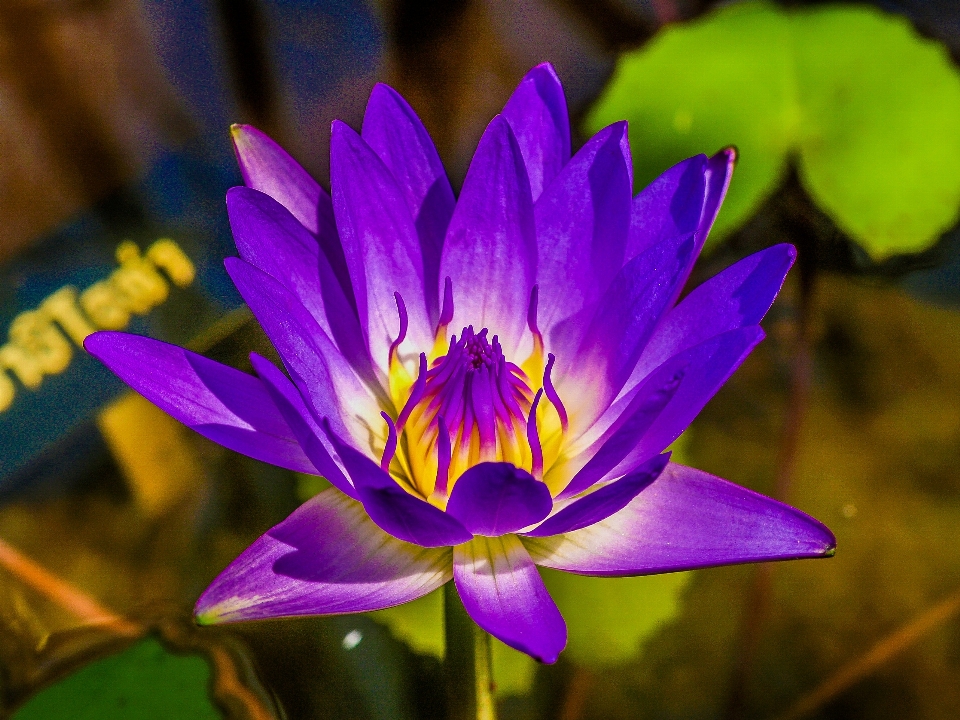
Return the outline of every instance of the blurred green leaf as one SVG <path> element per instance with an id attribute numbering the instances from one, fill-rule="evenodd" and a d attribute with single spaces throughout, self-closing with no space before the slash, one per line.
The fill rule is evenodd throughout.
<path id="1" fill-rule="evenodd" d="M 611 578 L 586 577 L 544 569 L 540 571 L 550 592 L 556 601 L 567 623 L 569 638 L 565 652 L 568 659 L 595 669 L 630 659 L 639 653 L 642 642 L 677 612 L 680 593 L 691 576 L 688 572 L 641 577 Z"/>
<path id="2" fill-rule="evenodd" d="M 113 718 L 127 720 L 157 720 L 171 718 L 189 720 L 222 718 L 208 696 L 210 669 L 201 656 L 184 656 L 171 654 L 155 639 L 149 638 L 137 643 L 123 652 L 92 663 L 34 696 L 13 715 L 14 720 L 55 720 L 61 718 L 72 720 L 109 720 Z"/>
<path id="3" fill-rule="evenodd" d="M 670 27 L 640 51 L 624 55 L 611 84 L 586 121 L 590 131 L 622 118 L 628 118 L 638 188 L 682 158 L 735 143 L 741 152 L 737 172 L 713 235 L 714 242 L 742 223 L 775 188 L 791 155 L 796 156 L 804 185 L 819 205 L 876 258 L 928 248 L 956 220 L 960 203 L 960 79 L 943 46 L 919 37 L 906 20 L 863 7 L 835 6 L 786 10 L 759 1 L 728 6 L 694 23 Z"/>
<path id="4" fill-rule="evenodd" d="M 569 640 L 565 656 L 576 662 L 595 668 L 625 660 L 637 654 L 644 639 L 676 613 L 679 594 L 690 576 L 685 573 L 637 578 L 593 578 L 546 570 L 541 571 L 548 588 L 567 621 Z M 443 592 L 439 590 L 417 601 L 371 614 L 374 619 L 387 625 L 395 635 L 419 652 L 443 657 Z M 493 648 L 494 677 L 499 695 L 522 694 L 530 689 L 536 668 L 535 661 L 495 640 Z"/>

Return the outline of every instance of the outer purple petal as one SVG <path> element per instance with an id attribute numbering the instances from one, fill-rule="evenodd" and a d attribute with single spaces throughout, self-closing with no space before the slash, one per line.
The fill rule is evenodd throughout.
<path id="1" fill-rule="evenodd" d="M 345 430 L 345 422 L 349 422 L 358 436 L 363 436 L 365 429 L 353 418 L 376 417 L 379 412 L 379 408 L 367 388 L 363 386 L 343 356 L 296 298 L 272 277 L 237 258 L 226 258 L 225 265 L 230 276 L 283 360 L 295 383 L 317 417 L 330 419 L 340 433 Z"/>
<path id="2" fill-rule="evenodd" d="M 536 200 L 570 158 L 570 131 L 567 107 L 562 87 L 553 66 L 544 62 L 529 71 L 506 104 L 502 114 L 510 125 L 517 139 L 530 182 L 532 198 Z"/>
<path id="3" fill-rule="evenodd" d="M 550 493 L 546 485 L 525 471 L 507 463 L 485 462 L 469 468 L 457 479 L 448 501 L 446 512 L 460 521 L 466 529 L 475 535 L 494 537 L 519 530 L 542 520 L 549 514 L 553 504 Z"/>
<path id="4" fill-rule="evenodd" d="M 676 296 L 678 285 L 692 260 L 694 237 L 690 235 L 662 242 L 627 263 L 612 283 L 601 300 L 574 353 L 557 354 L 567 363 L 559 386 L 560 395 L 582 428 L 588 427 L 607 407 L 624 385 L 661 316 Z M 576 318 L 559 325 L 551 340 L 562 335 L 566 325 L 577 325 Z"/>
<path id="5" fill-rule="evenodd" d="M 671 463 L 655 482 L 643 491 L 623 510 L 598 523 L 570 533 L 546 538 L 525 539 L 524 543 L 536 564 L 580 574 L 603 576 L 641 575 L 736 563 L 829 556 L 835 550 L 835 537 L 822 523 L 796 509 L 698 470 Z"/>
<path id="6" fill-rule="evenodd" d="M 631 225 L 626 257 L 630 258 L 667 239 L 697 231 L 701 220 L 706 190 L 705 175 L 708 160 L 704 155 L 698 155 L 681 162 L 666 171 L 635 197 L 633 201 Z M 697 253 L 702 245 L 702 238 L 697 247 Z"/>
<path id="7" fill-rule="evenodd" d="M 238 251 L 243 259 L 276 279 L 299 300 L 326 333 L 333 339 L 346 358 L 368 379 L 373 379 L 371 363 L 353 303 L 344 292 L 333 269 L 316 240 L 284 207 L 265 194 L 245 187 L 236 187 L 227 192 L 227 204 L 230 221 Z"/>
<path id="8" fill-rule="evenodd" d="M 472 325 L 477 329 L 486 327 L 499 336 L 506 354 L 512 355 L 525 331 L 528 305 L 537 267 L 536 237 L 531 196 L 519 146 L 508 124 L 500 115 L 488 125 L 469 168 L 445 241 L 439 276 L 452 278 L 455 309 L 453 327 L 457 328 Z"/>
<path id="9" fill-rule="evenodd" d="M 353 499 L 357 499 L 357 494 L 343 470 L 336 461 L 331 450 L 324 441 L 325 436 L 294 385 L 287 377 L 268 360 L 252 352 L 250 358 L 254 369 L 263 381 L 275 404 L 289 424 L 301 446 L 321 475 L 327 479 L 337 488 Z"/>
<path id="10" fill-rule="evenodd" d="M 328 434 L 348 472 L 359 497 L 371 519 L 382 529 L 396 538 L 425 547 L 435 547 L 450 546 L 469 541 L 473 537 L 457 519 L 425 501 L 405 491 L 383 470 L 369 458 L 340 440 L 334 433 Z"/>
<path id="11" fill-rule="evenodd" d="M 667 406 L 663 409 L 650 429 L 620 463 L 604 479 L 609 479 L 630 470 L 635 464 L 663 451 L 686 429 L 707 403 L 763 338 L 763 330 L 758 326 L 750 326 L 719 335 L 684 353 L 685 372 L 679 386 Z"/>
<path id="12" fill-rule="evenodd" d="M 352 297 L 344 256 L 337 233 L 330 196 L 290 155 L 265 134 L 250 125 L 234 125 L 231 130 L 235 149 L 244 181 L 247 186 L 264 193 L 273 198 L 289 210 L 302 225 L 315 236 L 348 297 Z"/>
<path id="13" fill-rule="evenodd" d="M 260 380 L 176 346 L 148 338 L 124 333 L 102 331 L 88 336 L 83 344 L 86 350 L 99 359 L 127 384 L 170 415 L 202 435 L 228 448 L 262 461 L 299 472 L 316 474 L 317 470 L 304 453 L 287 423 L 275 406 Z"/>
<path id="14" fill-rule="evenodd" d="M 775 299 L 797 254 L 793 246 L 784 244 L 771 247 L 747 257 L 718 274 L 695 289 L 667 314 L 646 347 L 631 376 L 628 386 L 641 379 L 667 359 L 715 335 L 744 326 L 759 324 Z"/>
<path id="15" fill-rule="evenodd" d="M 362 137 L 395 177 L 406 200 L 418 233 L 423 261 L 424 283 L 431 326 L 435 325 L 439 315 L 438 296 L 434 289 L 439 287 L 439 266 L 443 242 L 455 204 L 455 198 L 443 166 L 432 141 L 419 118 L 411 107 L 392 87 L 378 83 L 371 92 L 363 122 Z"/>
<path id="16" fill-rule="evenodd" d="M 667 464 L 670 454 L 666 453 L 644 463 L 641 467 L 622 478 L 604 486 L 568 505 L 534 529 L 523 534 L 526 537 L 544 537 L 574 531 L 599 522 L 621 510 L 642 491 L 657 479 Z"/>
<path id="17" fill-rule="evenodd" d="M 623 265 L 625 247 L 630 220 L 630 179 L 622 150 L 626 139 L 626 122 L 621 122 L 599 131 L 568 163 L 535 204 L 538 251 L 537 282 L 539 286 L 538 321 L 541 329 L 548 334 L 555 323 L 591 305 L 599 298 Z"/>
<path id="18" fill-rule="evenodd" d="M 720 209 L 730 183 L 737 158 L 736 148 L 730 147 L 722 150 L 710 158 L 706 167 L 706 196 L 698 231 L 701 247 L 705 241 Z"/>
<path id="19" fill-rule="evenodd" d="M 453 571 L 457 590 L 469 615 L 481 628 L 508 645 L 546 663 L 554 663 L 566 644 L 567 634 L 565 622 L 543 583 L 527 551 L 515 535 L 505 535 L 495 538 L 478 537 L 470 543 L 454 548 Z"/>
<path id="20" fill-rule="evenodd" d="M 630 402 L 628 406 L 605 433 L 583 453 L 588 459 L 557 497 L 561 499 L 578 494 L 605 478 L 631 454 L 677 392 L 690 363 L 690 358 L 682 357 L 665 364 L 647 379 Z M 692 370 L 696 374 L 702 369 L 696 365 Z M 573 460 L 583 462 L 578 457 Z M 563 470 L 562 466 L 558 466 L 558 470 Z"/>
<path id="21" fill-rule="evenodd" d="M 195 608 L 196 619 L 202 624 L 305 615 L 335 614 L 370 611 L 405 603 L 427 594 L 451 579 L 449 549 L 428 549 L 402 542 L 384 533 L 368 518 L 361 505 L 331 488 L 313 498 L 255 542 L 227 567 L 201 596 Z"/>

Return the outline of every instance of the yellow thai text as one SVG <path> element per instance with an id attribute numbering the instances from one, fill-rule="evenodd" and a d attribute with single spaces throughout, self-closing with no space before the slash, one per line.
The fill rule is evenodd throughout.
<path id="1" fill-rule="evenodd" d="M 126 327 L 134 314 L 145 314 L 166 300 L 170 291 L 170 282 L 179 287 L 189 286 L 195 278 L 194 263 L 172 239 L 164 238 L 152 243 L 144 253 L 132 241 L 125 241 L 116 248 L 117 268 L 106 278 L 81 291 L 72 286 L 64 286 L 49 296 L 35 309 L 19 313 L 11 322 L 8 341 L 0 347 L 0 413 L 10 409 L 18 392 L 14 378 L 26 389 L 35 390 L 41 386 L 44 376 L 64 373 L 73 358 L 74 346 L 81 347 L 86 336 L 99 329 L 119 330 Z"/>

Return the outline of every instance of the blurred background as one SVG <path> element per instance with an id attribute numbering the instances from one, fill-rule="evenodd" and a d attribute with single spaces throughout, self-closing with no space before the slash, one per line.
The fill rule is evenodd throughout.
<path id="1" fill-rule="evenodd" d="M 716 569 L 646 578 L 586 580 L 552 573 L 544 577 L 568 621 L 571 645 L 555 666 L 540 666 L 501 645 L 495 647 L 495 680 L 502 719 L 957 718 L 960 714 L 960 121 L 960 5 L 947 0 L 883 0 L 859 4 L 680 0 L 4 0 L 0 5 L 0 718 L 443 718 L 441 603 L 436 594 L 399 609 L 372 614 L 197 629 L 189 616 L 197 595 L 245 546 L 321 488 L 321 482 L 233 454 L 196 436 L 125 388 L 79 347 L 96 328 L 125 329 L 182 344 L 245 370 L 249 350 L 270 351 L 223 271 L 222 258 L 233 253 L 223 198 L 240 181 L 226 130 L 232 122 L 248 122 L 270 133 L 327 186 L 329 126 L 335 117 L 359 128 L 367 95 L 378 80 L 394 85 L 421 114 L 457 187 L 483 129 L 529 67 L 547 59 L 557 67 L 570 105 L 575 147 L 608 122 L 629 119 L 637 190 L 683 157 L 734 144 L 741 153 L 730 194 L 690 287 L 754 250 L 783 241 L 796 244 L 800 259 L 765 323 L 768 337 L 681 439 L 682 461 L 794 504 L 829 524 L 839 539 L 833 560 Z"/>

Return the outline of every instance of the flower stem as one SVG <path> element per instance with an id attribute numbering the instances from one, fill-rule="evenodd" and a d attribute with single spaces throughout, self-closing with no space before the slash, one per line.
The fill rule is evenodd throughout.
<path id="1" fill-rule="evenodd" d="M 496 720 L 496 711 L 493 693 L 493 679 L 491 665 L 491 647 L 490 636 L 476 625 L 466 612 L 457 592 L 454 582 L 448 582 L 444 589 L 445 640 L 446 644 L 445 669 L 446 692 L 449 720 Z"/>

